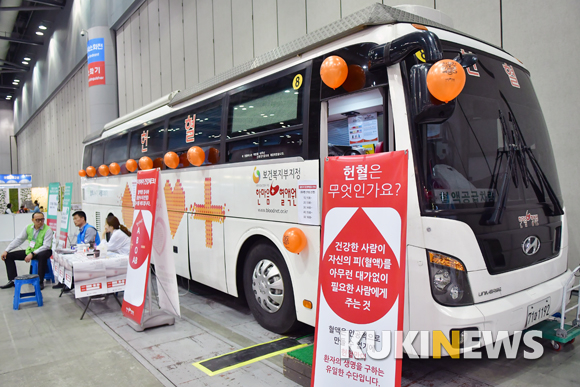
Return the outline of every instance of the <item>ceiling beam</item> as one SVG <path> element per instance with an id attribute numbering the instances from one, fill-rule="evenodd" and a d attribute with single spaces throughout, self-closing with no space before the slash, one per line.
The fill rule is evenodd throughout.
<path id="1" fill-rule="evenodd" d="M 19 69 L 27 71 L 29 70 L 29 67 L 24 65 L 11 62 L 1 59 L 0 60 L 0 67 L 5 67 L 9 66 L 16 69 Z"/>
<path id="2" fill-rule="evenodd" d="M 0 89 L 7 89 L 16 90 L 20 87 L 14 86 L 0 85 Z"/>
<path id="3" fill-rule="evenodd" d="M 0 74 L 15 73 L 23 73 L 28 72 L 25 70 L 12 69 L 8 70 L 0 69 Z"/>
<path id="4" fill-rule="evenodd" d="M 0 40 L 5 40 L 14 42 L 19 43 L 33 45 L 41 46 L 44 44 L 41 40 L 41 42 L 37 42 L 26 39 L 12 38 L 13 37 L 4 36 L 0 36 Z"/>
<path id="5" fill-rule="evenodd" d="M 20 6 L 16 7 L 0 7 L 0 11 L 53 11 L 58 11 L 62 9 L 62 7 L 42 6 L 35 7 L 27 6 Z"/>
<path id="6" fill-rule="evenodd" d="M 37 3 L 49 6 L 55 7 L 64 8 L 65 4 L 65 1 L 60 2 L 62 1 L 44 0 L 27 0 L 32 3 Z"/>

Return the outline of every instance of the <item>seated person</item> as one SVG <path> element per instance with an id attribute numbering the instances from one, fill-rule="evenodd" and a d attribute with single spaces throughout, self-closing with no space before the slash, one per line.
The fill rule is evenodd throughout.
<path id="1" fill-rule="evenodd" d="M 100 238 L 97 231 L 95 227 L 87 223 L 86 219 L 86 215 L 84 211 L 77 211 L 72 216 L 74 225 L 79 228 L 79 232 L 77 236 L 77 244 L 88 244 L 93 243 L 96 245 L 100 244 Z M 59 283 L 51 287 L 54 289 L 64 288 L 64 283 Z"/>
<path id="2" fill-rule="evenodd" d="M 118 219 L 114 216 L 110 216 L 106 218 L 105 231 L 111 234 L 109 242 L 103 241 L 98 247 L 107 247 L 107 251 L 110 252 L 125 255 L 129 255 L 130 248 L 131 242 L 131 233 L 125 226 L 121 225 Z"/>
<path id="3" fill-rule="evenodd" d="M 44 277 L 48 258 L 52 256 L 51 246 L 53 234 L 53 230 L 44 223 L 45 219 L 44 214 L 40 213 L 32 213 L 33 224 L 28 225 L 21 233 L 18 237 L 11 242 L 1 256 L 5 263 L 9 282 L 0 288 L 6 289 L 14 286 L 14 278 L 17 277 L 17 270 L 15 260 L 23 260 L 28 263 L 33 259 L 38 260 L 38 275 L 40 279 L 40 288 L 44 290 Z M 26 240 L 28 241 L 26 250 L 15 250 Z"/>

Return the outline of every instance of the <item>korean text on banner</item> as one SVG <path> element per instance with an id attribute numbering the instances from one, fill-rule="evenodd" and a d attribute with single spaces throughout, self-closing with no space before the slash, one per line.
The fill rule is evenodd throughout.
<path id="1" fill-rule="evenodd" d="M 391 338 L 395 337 L 395 332 L 403 329 L 406 239 L 408 155 L 406 151 L 400 151 L 362 156 L 331 157 L 325 162 L 322 211 L 322 243 L 318 295 L 312 386 L 338 385 L 343 386 L 360 385 L 361 381 L 384 387 L 401 385 L 401 359 L 397 359 L 395 355 L 397 348 L 391 347 L 390 355 L 383 359 L 375 359 L 349 345 L 351 341 L 341 346 L 341 332 L 346 332 L 343 339 L 348 337 L 350 331 L 372 331 L 380 337 L 383 331 L 391 331 Z"/>
<path id="2" fill-rule="evenodd" d="M 155 265 L 155 272 L 157 280 L 157 286 L 159 297 L 159 308 L 175 315 L 180 316 L 180 308 L 175 266 L 173 256 L 171 238 L 171 234 L 163 184 L 158 184 L 156 215 L 154 219 L 155 231 L 153 238 L 152 263 Z"/>
<path id="3" fill-rule="evenodd" d="M 89 87 L 97 85 L 106 84 L 105 73 L 105 49 L 104 38 L 97 38 L 88 40 L 87 47 L 88 75 L 88 85 Z"/>
<path id="4" fill-rule="evenodd" d="M 66 248 L 68 244 L 68 233 L 70 218 L 71 201 L 72 197 L 73 184 L 74 183 L 70 182 L 65 184 L 65 188 L 63 200 L 63 204 L 61 214 L 60 234 L 59 239 L 59 244 L 61 248 Z"/>
<path id="5" fill-rule="evenodd" d="M 58 205 L 60 190 L 60 185 L 57 181 L 56 183 L 49 183 L 48 205 L 47 218 L 47 224 L 52 230 L 56 237 L 57 227 Z"/>
<path id="6" fill-rule="evenodd" d="M 139 171 L 137 175 L 136 200 L 134 210 L 131 244 L 124 297 L 122 308 L 123 315 L 141 325 L 149 276 L 149 270 L 151 258 L 152 240 L 158 190 L 159 170 L 154 168 L 153 170 Z"/>

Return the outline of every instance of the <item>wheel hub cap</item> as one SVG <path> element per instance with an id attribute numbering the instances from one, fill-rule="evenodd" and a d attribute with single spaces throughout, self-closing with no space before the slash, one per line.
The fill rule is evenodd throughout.
<path id="1" fill-rule="evenodd" d="M 255 298 L 261 308 L 270 313 L 274 313 L 278 311 L 282 305 L 284 294 L 284 286 L 282 276 L 276 265 L 270 260 L 265 259 L 258 262 L 254 269 L 252 277 L 252 287 Z"/>

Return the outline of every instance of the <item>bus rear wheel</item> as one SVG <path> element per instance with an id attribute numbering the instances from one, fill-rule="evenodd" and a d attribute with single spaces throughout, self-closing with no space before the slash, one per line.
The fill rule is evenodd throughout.
<path id="1" fill-rule="evenodd" d="M 282 255 L 275 246 L 265 243 L 258 243 L 252 247 L 248 253 L 243 270 L 243 280 L 244 292 L 251 312 L 262 327 L 276 333 L 283 334 L 294 330 L 299 324 L 296 317 L 294 298 L 290 276 Z"/>

